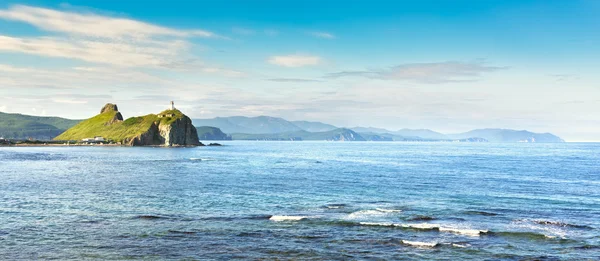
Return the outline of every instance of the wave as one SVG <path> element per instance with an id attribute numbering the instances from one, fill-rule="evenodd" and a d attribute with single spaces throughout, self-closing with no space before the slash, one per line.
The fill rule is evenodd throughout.
<path id="1" fill-rule="evenodd" d="M 310 218 L 307 216 L 297 216 L 279 215 L 274 215 L 270 217 L 269 220 L 277 222 L 286 221 L 298 221 Z"/>
<path id="2" fill-rule="evenodd" d="M 151 220 L 160 219 L 166 219 L 166 217 L 159 216 L 155 215 L 139 215 L 134 218 L 141 219 Z"/>
<path id="3" fill-rule="evenodd" d="M 359 222 L 358 224 L 365 226 L 381 226 L 388 227 L 401 226 L 398 224 L 384 222 Z"/>
<path id="4" fill-rule="evenodd" d="M 350 219 L 362 219 L 375 216 L 383 216 L 388 215 L 394 213 L 398 213 L 402 211 L 403 210 L 391 209 L 376 208 L 376 209 L 365 210 L 361 210 L 348 214 L 347 218 Z"/>
<path id="5" fill-rule="evenodd" d="M 466 211 L 465 214 L 475 215 L 490 216 L 497 216 L 501 214 L 491 212 L 481 211 Z"/>
<path id="6" fill-rule="evenodd" d="M 584 225 L 572 224 L 558 221 L 540 220 L 533 220 L 531 221 L 537 224 L 552 226 L 562 227 L 566 227 L 582 229 L 592 229 L 594 228 L 586 225 Z"/>
<path id="7" fill-rule="evenodd" d="M 415 247 L 424 248 L 432 248 L 438 246 L 438 243 L 436 242 L 425 242 L 415 241 L 401 240 L 401 243 L 406 245 Z"/>
<path id="8" fill-rule="evenodd" d="M 341 209 L 347 207 L 347 204 L 328 204 L 324 206 L 324 208 L 331 209 Z"/>
<path id="9" fill-rule="evenodd" d="M 461 229 L 445 227 L 441 227 L 437 229 L 441 232 L 446 232 L 460 234 L 470 236 L 478 236 L 482 234 L 485 234 L 489 232 L 488 230 L 484 230 L 466 229 Z"/>
<path id="10" fill-rule="evenodd" d="M 375 210 L 380 212 L 387 213 L 397 213 L 402 212 L 402 210 L 396 209 L 388 209 L 380 208 L 376 208 Z"/>
<path id="11" fill-rule="evenodd" d="M 425 223 L 415 224 L 399 224 L 388 222 L 361 222 L 358 224 L 365 226 L 374 226 L 393 227 L 397 227 L 409 229 L 424 230 L 435 230 L 441 232 L 452 233 L 470 236 L 478 236 L 482 234 L 486 234 L 490 232 L 487 230 L 465 229 L 451 227 L 447 227 L 436 224 Z"/>
<path id="12" fill-rule="evenodd" d="M 534 240 L 542 240 L 557 239 L 557 236 L 547 235 L 540 233 L 524 231 L 501 231 L 499 232 L 488 232 L 488 235 L 495 236 L 507 237 L 520 238 Z M 565 238 L 561 238 L 559 239 L 563 239 Z"/>

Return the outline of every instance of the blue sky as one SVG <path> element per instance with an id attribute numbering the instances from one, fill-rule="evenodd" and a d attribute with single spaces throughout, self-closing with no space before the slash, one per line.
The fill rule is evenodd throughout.
<path id="1" fill-rule="evenodd" d="M 175 100 L 177 107 L 193 118 L 241 115 L 249 116 L 268 115 L 294 120 L 316 120 L 347 127 L 368 126 L 390 128 L 428 128 L 444 132 L 459 132 L 483 127 L 526 129 L 539 132 L 552 132 L 570 141 L 600 141 L 600 80 L 597 72 L 600 66 L 600 1 L 445 1 L 152 1 L 142 4 L 137 1 L 3 1 L 0 5 L 0 96 L 0 111 L 84 119 L 95 114 L 105 102 L 116 102 L 125 117 L 157 112 L 165 108 L 170 100 Z"/>

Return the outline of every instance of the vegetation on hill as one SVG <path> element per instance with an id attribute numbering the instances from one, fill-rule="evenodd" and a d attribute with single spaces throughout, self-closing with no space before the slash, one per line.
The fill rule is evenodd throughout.
<path id="1" fill-rule="evenodd" d="M 26 139 L 30 138 L 42 140 L 48 140 L 53 138 L 79 122 L 79 120 L 73 120 L 56 117 L 44 117 L 4 113 L 0 112 L 0 136 L 9 139 Z"/>
<path id="2" fill-rule="evenodd" d="M 111 140 L 116 142 L 131 143 L 131 145 L 156 145 L 164 142 L 160 139 L 169 140 L 170 136 L 161 137 L 163 129 L 158 130 L 162 126 L 169 126 L 174 124 L 179 120 L 185 120 L 186 116 L 178 110 L 167 110 L 160 113 L 158 115 L 150 114 L 143 116 L 129 118 L 123 121 L 117 119 L 121 118 L 119 111 L 111 109 L 107 110 L 103 109 L 101 113 L 87 120 L 81 122 L 55 138 L 55 140 L 81 140 L 87 138 L 92 138 L 96 136 L 100 136 L 107 140 Z M 193 139 L 199 144 L 195 130 Z M 171 131 L 171 128 L 167 128 L 166 131 Z"/>

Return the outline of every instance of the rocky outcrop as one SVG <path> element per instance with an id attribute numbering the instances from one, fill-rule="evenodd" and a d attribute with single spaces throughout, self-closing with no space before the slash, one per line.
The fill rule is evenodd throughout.
<path id="1" fill-rule="evenodd" d="M 113 117 L 109 121 L 105 123 L 105 126 L 111 125 L 118 122 L 122 122 L 123 120 L 122 114 L 118 111 L 118 108 L 116 104 L 108 103 L 101 109 L 101 114 L 106 113 L 114 113 Z"/>
<path id="2" fill-rule="evenodd" d="M 151 124 L 147 131 L 141 134 L 123 141 L 123 144 L 131 146 L 203 146 L 203 144 L 199 141 L 197 132 L 190 118 L 184 115 L 179 111 L 176 112 L 162 113 L 158 115 L 155 122 Z M 165 115 L 171 116 L 167 118 Z"/>
<path id="3" fill-rule="evenodd" d="M 113 111 L 118 111 L 118 108 L 116 104 L 108 103 L 107 104 L 102 107 L 104 108 L 102 108 L 100 113 L 112 112 Z"/>
<path id="4" fill-rule="evenodd" d="M 197 146 L 202 144 L 199 141 L 197 132 L 196 128 L 192 124 L 192 122 L 190 118 L 184 115 L 167 124 L 161 123 L 158 127 L 160 137 L 164 140 L 164 146 L 172 146 L 176 145 L 185 146 Z"/>
<path id="5" fill-rule="evenodd" d="M 102 108 L 100 114 L 81 122 L 64 132 L 54 139 L 63 140 L 70 140 L 81 141 L 85 139 L 96 137 L 101 137 L 106 141 L 132 146 L 203 146 L 199 141 L 196 129 L 193 125 L 191 119 L 175 108 L 156 114 L 150 114 L 143 116 L 129 118 L 125 121 L 118 109 L 117 105 L 109 103 Z"/>

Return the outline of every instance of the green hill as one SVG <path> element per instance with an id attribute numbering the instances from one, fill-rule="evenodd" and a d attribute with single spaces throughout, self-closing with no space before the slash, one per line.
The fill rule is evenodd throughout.
<path id="1" fill-rule="evenodd" d="M 49 140 L 53 138 L 76 124 L 80 121 L 78 120 L 73 120 L 56 117 L 43 117 L 15 114 L 4 113 L 0 112 L 0 136 L 9 139 L 26 139 L 31 138 L 41 140 Z"/>
<path id="2" fill-rule="evenodd" d="M 232 138 L 226 134 L 222 132 L 219 128 L 207 126 L 202 126 L 200 127 L 196 127 L 198 134 L 199 139 L 202 140 L 231 140 Z"/>
<path id="3" fill-rule="evenodd" d="M 56 137 L 55 140 L 79 140 L 100 136 L 107 140 L 110 140 L 128 145 L 200 145 L 197 133 L 191 122 L 191 120 L 180 111 L 176 109 L 164 111 L 158 114 L 150 114 L 143 116 L 129 118 L 124 121 L 115 104 L 107 104 L 101 111 L 101 113 L 89 119 L 83 121 Z"/>

